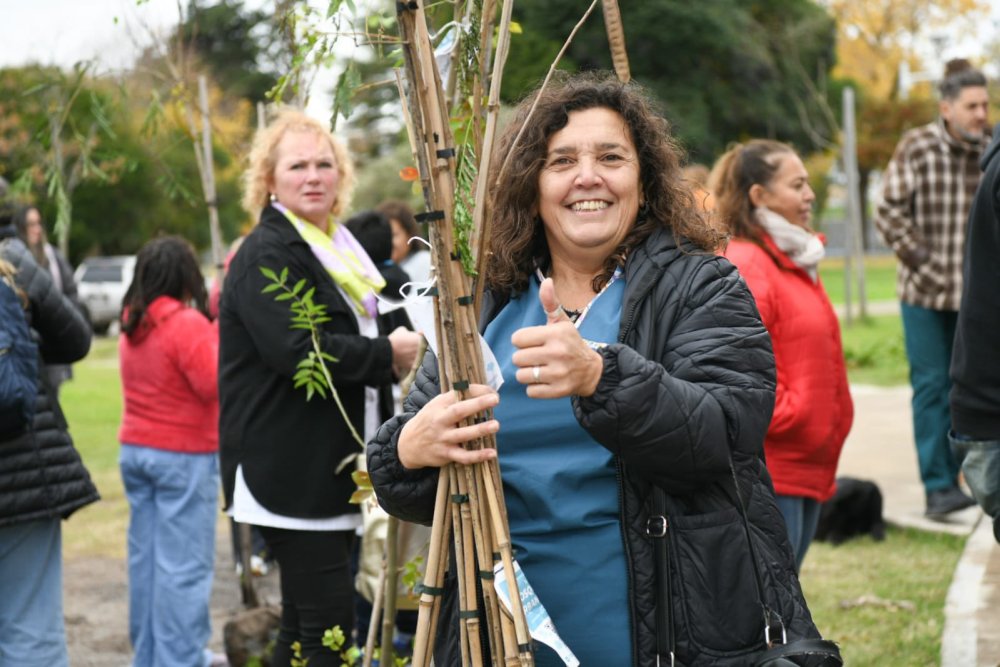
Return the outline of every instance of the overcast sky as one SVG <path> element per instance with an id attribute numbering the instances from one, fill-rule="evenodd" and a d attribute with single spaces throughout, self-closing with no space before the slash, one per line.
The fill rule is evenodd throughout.
<path id="1" fill-rule="evenodd" d="M 103 70 L 127 67 L 136 55 L 135 40 L 145 45 L 150 42 L 149 30 L 168 31 L 178 20 L 177 5 L 174 0 L 150 0 L 138 7 L 135 0 L 0 0 L 0 66 L 20 65 L 30 62 L 68 67 L 81 60 L 97 58 Z"/>
<path id="2" fill-rule="evenodd" d="M 78 61 L 94 59 L 97 63 L 97 72 L 101 73 L 129 68 L 141 48 L 153 42 L 155 36 L 165 37 L 178 23 L 178 0 L 149 0 L 139 3 L 135 0 L 0 0 L 0 67 L 21 65 L 33 62 L 69 68 Z M 318 77 L 311 96 L 308 112 L 321 119 L 328 113 L 330 96 L 325 93 L 335 80 L 335 73 Z M 243 0 L 246 7 L 274 6 L 270 0 Z M 179 0 L 185 7 L 188 0 Z"/>
<path id="3" fill-rule="evenodd" d="M 100 71 L 115 70 L 129 67 L 137 52 L 136 43 L 143 46 L 151 42 L 150 30 L 162 35 L 168 33 L 178 20 L 177 0 L 147 0 L 138 5 L 136 0 L 0 0 L 0 67 L 36 62 L 70 67 L 79 60 L 97 59 Z M 947 31 L 947 42 L 942 52 L 926 54 L 931 58 L 938 57 L 945 59 L 959 55 L 975 56 L 982 42 L 994 37 L 1000 23 L 1000 0 L 989 0 L 992 10 L 992 19 L 980 23 L 980 36 L 971 35 L 967 27 L 959 31 Z M 245 0 L 246 5 L 252 7 L 273 6 L 272 0 Z M 188 0 L 179 0 L 185 6 Z"/>

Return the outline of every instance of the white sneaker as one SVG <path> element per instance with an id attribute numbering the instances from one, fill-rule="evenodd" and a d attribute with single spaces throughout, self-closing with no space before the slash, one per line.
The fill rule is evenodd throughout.
<path id="1" fill-rule="evenodd" d="M 265 560 L 257 555 L 252 555 L 250 560 L 251 564 L 251 573 L 255 576 L 261 577 L 267 575 L 269 568 Z"/>
<path id="2" fill-rule="evenodd" d="M 266 561 L 258 555 L 255 554 L 251 556 L 250 562 L 251 572 L 253 576 L 260 577 L 266 576 L 269 571 L 269 567 Z M 235 571 L 237 576 L 241 576 L 243 571 L 242 563 L 238 561 L 235 565 Z"/>

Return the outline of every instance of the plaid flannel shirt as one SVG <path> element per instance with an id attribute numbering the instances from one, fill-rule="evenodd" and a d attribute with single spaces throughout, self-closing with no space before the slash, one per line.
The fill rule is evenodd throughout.
<path id="1" fill-rule="evenodd" d="M 962 264 L 968 213 L 981 176 L 979 160 L 990 139 L 988 135 L 976 143 L 963 142 L 950 135 L 940 117 L 936 122 L 908 131 L 902 138 L 883 176 L 882 196 L 878 204 L 875 221 L 882 238 L 898 257 L 897 294 L 902 302 L 934 310 L 958 310 L 962 287 Z"/>

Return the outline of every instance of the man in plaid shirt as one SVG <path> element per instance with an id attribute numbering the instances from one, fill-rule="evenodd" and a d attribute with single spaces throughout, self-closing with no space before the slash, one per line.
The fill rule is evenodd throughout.
<path id="1" fill-rule="evenodd" d="M 989 141 L 987 81 L 984 76 L 963 59 L 948 62 L 945 75 L 940 84 L 940 117 L 934 122 L 907 132 L 899 143 L 883 177 L 883 189 L 875 222 L 885 242 L 893 249 L 898 259 L 897 281 L 913 395 L 912 401 L 913 423 L 920 470 L 926 494 L 926 517 L 941 521 L 947 514 L 975 504 L 958 486 L 959 463 L 951 450 L 947 435 L 951 426 L 949 407 L 949 367 L 962 287 L 962 262 L 968 214 L 981 174 L 978 162 Z"/>

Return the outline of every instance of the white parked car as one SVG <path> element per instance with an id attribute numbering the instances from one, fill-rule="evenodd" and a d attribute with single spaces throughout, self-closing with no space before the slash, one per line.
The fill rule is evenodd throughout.
<path id="1" fill-rule="evenodd" d="M 80 300 L 86 308 L 88 317 L 95 332 L 106 333 L 112 324 L 117 324 L 124 295 L 132 280 L 136 259 L 134 255 L 122 256 L 91 257 L 84 260 L 74 273 Z"/>

